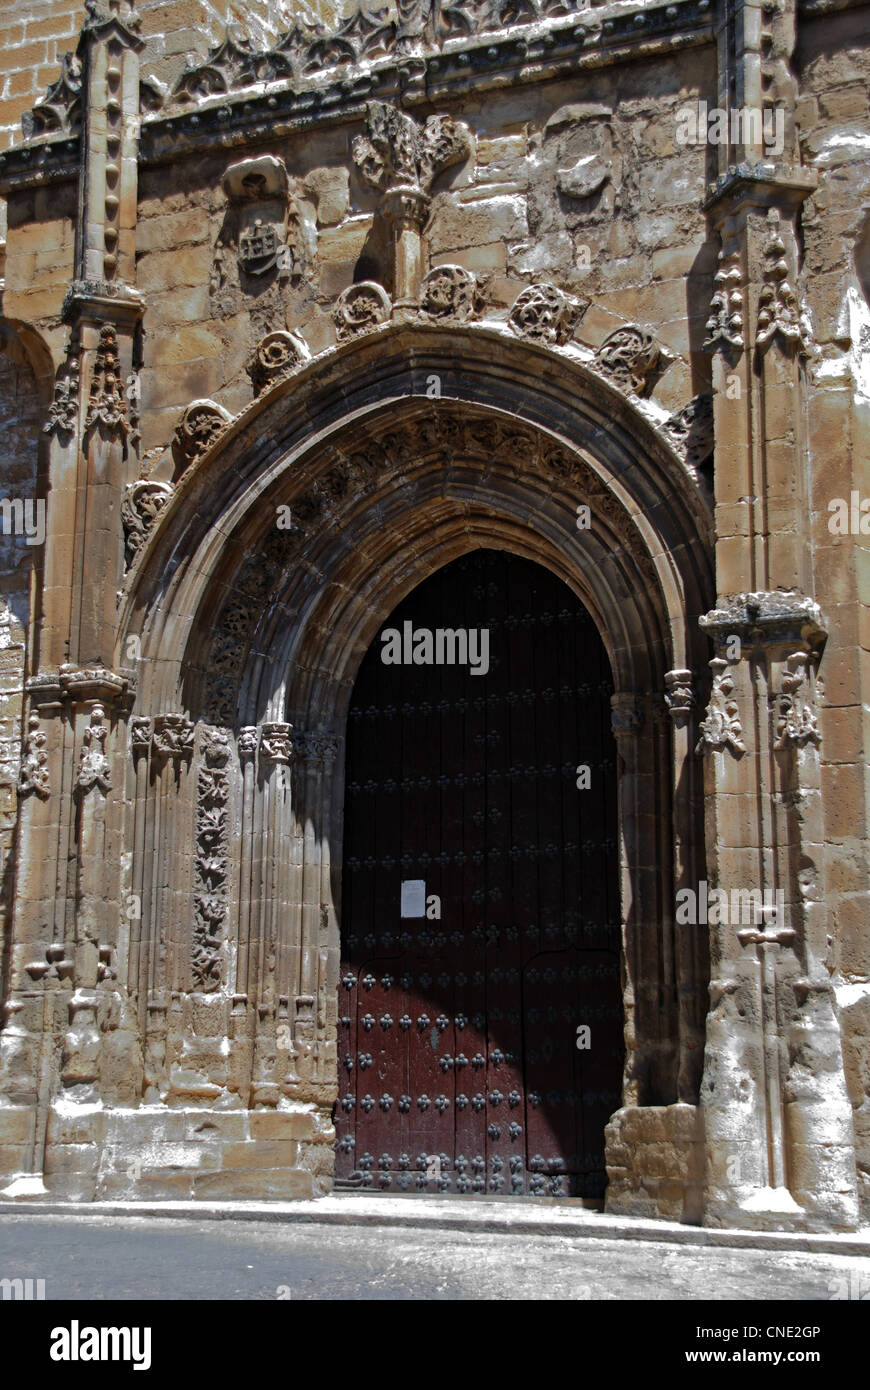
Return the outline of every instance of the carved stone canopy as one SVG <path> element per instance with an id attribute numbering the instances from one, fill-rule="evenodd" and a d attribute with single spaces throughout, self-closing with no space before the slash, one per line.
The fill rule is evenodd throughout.
<path id="1" fill-rule="evenodd" d="M 288 190 L 288 179 L 285 165 L 282 159 L 271 155 L 266 155 L 240 161 L 228 167 L 223 176 L 224 191 L 231 201 L 241 203 L 266 200 L 272 198 L 286 198 Z"/>

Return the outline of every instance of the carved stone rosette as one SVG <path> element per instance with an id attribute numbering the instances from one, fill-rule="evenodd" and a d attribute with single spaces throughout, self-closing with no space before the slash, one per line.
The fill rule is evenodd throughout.
<path id="1" fill-rule="evenodd" d="M 255 393 L 259 394 L 281 377 L 291 372 L 311 357 L 306 343 L 296 335 L 282 330 L 267 334 L 259 343 L 252 359 L 247 368 Z"/>
<path id="2" fill-rule="evenodd" d="M 425 278 L 421 289 L 420 312 L 423 317 L 432 321 L 454 320 L 467 321 L 479 316 L 482 306 L 482 296 L 475 275 L 460 265 L 440 265 L 430 271 Z"/>
<path id="3" fill-rule="evenodd" d="M 350 286 L 338 297 L 333 312 L 333 319 L 339 340 L 344 340 L 364 331 L 370 330 L 389 320 L 392 309 L 390 298 L 382 286 L 375 282 L 365 281 Z"/>
<path id="4" fill-rule="evenodd" d="M 596 353 L 594 362 L 595 368 L 626 393 L 634 393 L 640 396 L 647 394 L 667 363 L 665 355 L 651 332 L 635 324 L 626 324 L 616 329 L 606 337 Z"/>
<path id="5" fill-rule="evenodd" d="M 526 288 L 519 294 L 510 311 L 507 324 L 520 336 L 541 342 L 557 345 L 563 345 L 570 341 L 588 306 L 588 301 L 581 300 L 548 283 L 540 283 Z"/>
<path id="6" fill-rule="evenodd" d="M 738 704 L 733 697 L 734 685 L 729 662 L 719 656 L 709 661 L 713 674 L 713 682 L 710 699 L 705 717 L 700 724 L 701 736 L 696 747 L 696 754 L 728 748 L 736 758 L 746 753 Z"/>
<path id="7" fill-rule="evenodd" d="M 230 737 L 227 730 L 205 726 L 202 731 L 202 764 L 198 772 L 195 840 L 196 850 L 194 866 L 192 972 L 194 989 L 207 993 L 217 990 L 222 982 L 222 942 L 227 915 L 229 778 L 225 766 L 230 754 Z"/>

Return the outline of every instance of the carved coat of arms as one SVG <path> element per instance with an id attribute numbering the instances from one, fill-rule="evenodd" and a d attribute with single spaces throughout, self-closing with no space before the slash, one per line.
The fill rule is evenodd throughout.
<path id="1" fill-rule="evenodd" d="M 275 226 L 270 223 L 264 223 L 261 218 L 256 218 L 253 223 L 244 228 L 239 237 L 238 253 L 240 266 L 249 274 L 262 274 L 276 265 L 281 247 Z"/>

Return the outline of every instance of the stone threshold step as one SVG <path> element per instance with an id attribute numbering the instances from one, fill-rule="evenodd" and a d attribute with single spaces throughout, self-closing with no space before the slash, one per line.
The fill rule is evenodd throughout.
<path id="1" fill-rule="evenodd" d="M 404 1196 L 373 1197 L 344 1193 L 307 1201 L 272 1202 L 136 1201 L 72 1202 L 0 1198 L 0 1214 L 77 1217 L 125 1217 L 202 1221 L 225 1220 L 383 1227 L 409 1227 L 534 1237 L 553 1235 L 605 1241 L 640 1241 L 695 1246 L 870 1257 L 870 1227 L 850 1233 L 767 1232 L 730 1228 L 710 1228 L 630 1216 L 610 1216 L 582 1208 L 567 1200 L 538 1199 L 532 1209 L 527 1200 L 505 1197 L 451 1198 Z"/>

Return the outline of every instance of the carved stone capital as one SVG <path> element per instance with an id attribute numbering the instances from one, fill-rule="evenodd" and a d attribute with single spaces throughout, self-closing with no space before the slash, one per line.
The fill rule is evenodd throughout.
<path id="1" fill-rule="evenodd" d="M 247 762 L 253 759 L 256 753 L 258 736 L 259 731 L 257 726 L 243 726 L 239 731 L 237 745 L 239 758 L 243 762 Z"/>
<path id="2" fill-rule="evenodd" d="M 675 669 L 665 674 L 665 683 L 666 689 L 664 698 L 667 709 L 674 723 L 678 725 L 683 724 L 691 713 L 695 703 L 692 672 L 686 669 Z"/>
<path id="3" fill-rule="evenodd" d="M 181 713 L 168 713 L 154 717 L 153 750 L 163 757 L 172 759 L 178 762 L 191 759 L 194 747 L 195 724 Z"/>
<path id="4" fill-rule="evenodd" d="M 428 195 L 434 179 L 439 172 L 467 157 L 471 150 L 471 136 L 466 126 L 447 115 L 432 115 L 422 125 L 412 116 L 387 103 L 372 100 L 366 106 L 366 134 L 356 136 L 352 145 L 353 157 L 363 178 L 374 187 L 384 192 L 401 189 Z"/>
<path id="5" fill-rule="evenodd" d="M 259 752 L 261 761 L 266 764 L 288 763 L 292 759 L 293 749 L 291 738 L 293 726 L 288 723 L 277 721 L 262 724 Z"/>
<path id="6" fill-rule="evenodd" d="M 153 732 L 153 727 L 151 719 L 145 716 L 133 716 L 130 721 L 130 736 L 131 750 L 134 757 L 147 755 L 150 749 Z"/>

